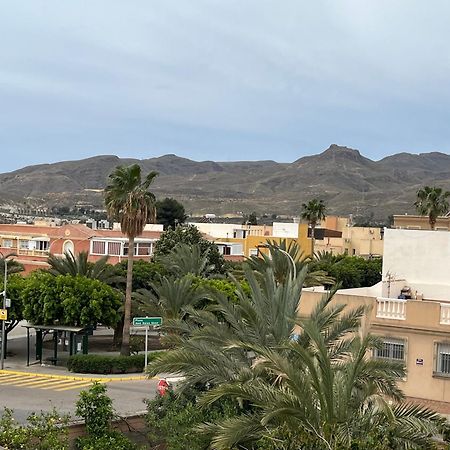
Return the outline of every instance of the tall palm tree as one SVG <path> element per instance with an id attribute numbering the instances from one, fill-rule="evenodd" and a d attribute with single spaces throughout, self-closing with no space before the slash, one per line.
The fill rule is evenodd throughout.
<path id="1" fill-rule="evenodd" d="M 124 319 L 121 355 L 130 355 L 129 347 L 132 291 L 132 276 L 135 238 L 142 234 L 146 224 L 155 221 L 156 215 L 156 197 L 149 189 L 158 172 L 151 172 L 142 180 L 141 169 L 139 165 L 134 165 L 117 167 L 109 176 L 109 182 L 105 190 L 105 205 L 109 216 L 120 222 L 122 231 L 128 238 L 129 244 L 126 289 L 124 312 Z"/>
<path id="2" fill-rule="evenodd" d="M 417 195 L 417 199 L 414 204 L 419 214 L 423 216 L 428 216 L 430 227 L 433 231 L 435 229 L 435 225 L 438 217 L 445 214 L 449 211 L 449 203 L 447 199 L 450 195 L 450 191 L 443 191 L 442 188 L 426 186 L 418 190 Z"/>
<path id="3" fill-rule="evenodd" d="M 212 448 L 219 450 L 234 448 L 249 448 L 246 444 L 277 432 L 282 426 L 284 438 L 292 445 L 286 448 L 313 448 L 319 450 L 358 448 L 355 444 L 363 444 L 365 448 L 376 448 L 367 446 L 371 439 L 382 444 L 377 449 L 412 449 L 433 448 L 433 437 L 440 433 L 444 421 L 439 415 L 425 408 L 403 402 L 404 396 L 396 383 L 406 374 L 402 363 L 371 358 L 372 350 L 381 345 L 379 338 L 369 335 L 361 335 L 357 332 L 365 308 L 344 312 L 344 305 L 330 305 L 331 296 L 326 296 L 317 306 L 311 316 L 298 322 L 302 330 L 298 339 L 287 342 L 277 348 L 261 345 L 253 346 L 255 356 L 252 371 L 259 376 L 250 377 L 246 380 L 235 380 L 215 386 L 203 396 L 202 403 L 209 404 L 226 397 L 253 406 L 241 415 L 207 427 L 207 431 L 212 434 Z"/>
<path id="4" fill-rule="evenodd" d="M 104 256 L 94 263 L 88 261 L 88 252 L 84 251 L 78 253 L 76 256 L 69 250 L 61 256 L 50 255 L 47 260 L 50 267 L 47 271 L 53 275 L 68 275 L 75 276 L 79 275 L 98 280 L 107 283 L 116 278 L 112 272 L 112 267 L 107 263 L 108 259 L 108 256 Z"/>
<path id="5" fill-rule="evenodd" d="M 311 256 L 315 255 L 314 254 L 315 234 L 315 229 L 318 223 L 326 218 L 326 206 L 323 200 L 314 199 L 302 204 L 301 218 L 307 221 L 311 229 Z"/>

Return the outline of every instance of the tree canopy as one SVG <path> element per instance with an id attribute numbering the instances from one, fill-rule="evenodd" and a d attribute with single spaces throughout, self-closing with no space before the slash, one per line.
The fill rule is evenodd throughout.
<path id="1" fill-rule="evenodd" d="M 183 205 L 175 199 L 166 197 L 162 200 L 156 201 L 156 211 L 157 223 L 164 225 L 164 229 L 168 229 L 170 227 L 174 228 L 178 225 L 180 225 L 184 223 L 187 217 L 185 213 L 185 209 Z"/>
<path id="2" fill-rule="evenodd" d="M 438 217 L 445 214 L 449 211 L 449 203 L 448 199 L 450 196 L 450 191 L 444 191 L 439 187 L 434 187 L 426 186 L 418 190 L 417 194 L 417 198 L 414 204 L 419 214 L 423 216 L 428 216 L 431 229 L 434 230 L 436 222 Z"/>
<path id="3" fill-rule="evenodd" d="M 202 255 L 207 253 L 208 266 L 214 266 L 213 273 L 225 273 L 225 262 L 216 245 L 212 242 L 205 239 L 200 231 L 194 225 L 189 225 L 187 226 L 178 226 L 174 229 L 169 229 L 163 232 L 156 244 L 154 256 L 157 262 L 162 256 L 169 255 L 178 244 L 185 244 L 192 247 L 198 245 Z"/>
<path id="4" fill-rule="evenodd" d="M 44 272 L 35 272 L 26 279 L 21 296 L 24 306 L 23 314 L 24 318 L 34 324 L 45 325 L 53 325 L 84 326 L 102 324 L 108 326 L 114 326 L 120 319 L 119 309 L 122 305 L 120 294 L 112 288 L 97 280 L 78 275 L 77 276 L 65 275 L 54 276 Z"/>

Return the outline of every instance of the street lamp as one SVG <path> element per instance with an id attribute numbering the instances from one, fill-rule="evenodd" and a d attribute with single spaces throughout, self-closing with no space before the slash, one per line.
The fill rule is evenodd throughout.
<path id="1" fill-rule="evenodd" d="M 295 261 L 294 260 L 290 254 L 286 251 L 278 247 L 278 250 L 287 256 L 292 264 L 293 270 L 293 277 L 295 281 L 297 273 Z"/>
<path id="2" fill-rule="evenodd" d="M 2 293 L 3 295 L 3 310 L 6 310 L 7 304 L 6 299 L 7 301 L 7 270 L 8 258 L 13 257 L 18 255 L 13 253 L 7 254 L 9 255 L 4 256 L 2 252 L 0 252 L 1 257 L 3 258 L 4 264 L 4 289 Z M 2 371 L 4 368 L 4 364 L 6 345 L 5 341 L 6 331 L 6 320 L 2 320 L 1 337 L 1 348 L 0 367 Z"/>

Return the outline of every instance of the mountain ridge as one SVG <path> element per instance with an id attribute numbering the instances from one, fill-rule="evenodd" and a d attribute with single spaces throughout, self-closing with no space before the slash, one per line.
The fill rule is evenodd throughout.
<path id="1" fill-rule="evenodd" d="M 369 213 L 381 218 L 393 213 L 413 212 L 413 204 L 416 190 L 424 185 L 439 185 L 450 190 L 450 155 L 438 152 L 416 154 L 401 152 L 375 161 L 366 157 L 357 149 L 333 144 L 319 154 L 304 156 L 290 163 L 282 163 L 270 160 L 256 161 L 197 161 L 171 154 L 143 159 L 131 158 L 120 158 L 115 155 L 100 155 L 84 159 L 28 166 L 11 172 L 0 174 L 0 194 L 3 204 L 20 204 L 27 203 L 40 207 L 87 205 L 102 207 L 101 193 L 89 191 L 103 189 L 110 172 L 119 165 L 135 163 L 140 164 L 145 172 L 155 170 L 160 173 L 154 184 L 154 191 L 158 198 L 167 196 L 176 198 L 185 204 L 188 213 L 199 215 L 209 212 L 219 214 L 255 211 L 260 214 L 298 214 L 301 203 L 313 197 L 323 198 L 328 205 L 329 213 L 363 215 Z"/>

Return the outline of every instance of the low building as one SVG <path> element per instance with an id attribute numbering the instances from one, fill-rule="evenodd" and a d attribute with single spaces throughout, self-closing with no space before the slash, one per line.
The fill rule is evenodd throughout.
<path id="1" fill-rule="evenodd" d="M 393 229 L 386 229 L 382 278 L 382 282 L 372 287 L 339 290 L 334 297 L 333 302 L 354 307 L 365 305 L 369 308 L 362 327 L 381 337 L 384 343 L 382 348 L 376 351 L 373 356 L 377 358 L 385 358 L 404 362 L 407 368 L 407 377 L 399 383 L 407 396 L 421 401 L 444 413 L 450 413 L 450 233 Z M 310 288 L 303 291 L 301 300 L 300 315 L 307 315 L 323 295 L 323 288 Z"/>
<path id="2" fill-rule="evenodd" d="M 89 261 L 95 261 L 103 256 L 107 255 L 111 264 L 119 262 L 128 255 L 128 238 L 118 230 L 93 229 L 81 224 L 69 224 L 61 226 L 41 226 L 21 224 L 0 224 L 0 251 L 5 255 L 12 253 L 16 255 L 15 259 L 24 265 L 26 272 L 40 268 L 48 267 L 47 259 L 50 254 L 61 255 L 68 251 L 76 254 L 82 251 L 89 252 Z M 162 231 L 153 230 L 144 230 L 142 235 L 136 238 L 134 253 L 136 258 L 147 259 L 153 254 L 153 246 L 160 236 Z"/>
<path id="3" fill-rule="evenodd" d="M 394 215 L 394 228 L 403 229 L 430 230 L 431 228 L 428 216 L 412 215 L 404 214 L 406 215 Z M 450 212 L 446 216 L 442 216 L 438 217 L 435 226 L 435 230 L 446 231 L 450 231 Z"/>

